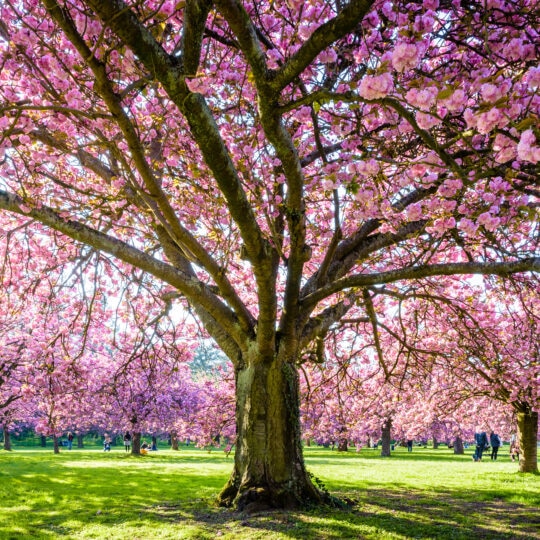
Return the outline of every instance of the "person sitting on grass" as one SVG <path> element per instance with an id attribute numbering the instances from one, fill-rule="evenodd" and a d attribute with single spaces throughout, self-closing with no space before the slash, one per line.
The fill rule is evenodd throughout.
<path id="1" fill-rule="evenodd" d="M 110 452 L 111 448 L 111 437 L 110 439 L 109 435 L 105 434 L 103 445 L 104 445 L 103 451 L 106 452 Z"/>
<path id="2" fill-rule="evenodd" d="M 141 446 L 141 454 L 144 455 L 148 454 L 149 447 L 148 443 L 144 442 Z"/>

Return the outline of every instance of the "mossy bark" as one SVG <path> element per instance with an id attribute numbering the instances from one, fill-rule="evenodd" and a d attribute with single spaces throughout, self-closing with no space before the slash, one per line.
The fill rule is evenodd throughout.
<path id="1" fill-rule="evenodd" d="M 131 444 L 131 454 L 134 455 L 140 455 L 141 453 L 141 436 L 142 436 L 141 432 L 133 432 Z"/>
<path id="2" fill-rule="evenodd" d="M 57 436 L 55 434 L 53 437 L 53 448 L 54 454 L 59 454 L 60 452 L 59 444 L 59 440 Z"/>
<path id="3" fill-rule="evenodd" d="M 538 424 L 538 413 L 527 408 L 517 413 L 517 420 L 519 436 L 519 442 L 521 449 L 519 464 L 519 471 L 525 473 L 538 473 L 537 452 Z"/>
<path id="4" fill-rule="evenodd" d="M 219 503 L 224 506 L 235 506 L 238 510 L 253 511 L 275 508 L 298 508 L 310 503 L 322 503 L 323 496 L 312 483 L 303 459 L 299 418 L 299 396 L 297 371 L 293 364 L 275 361 L 271 362 L 254 362 L 236 371 L 236 413 L 237 437 L 234 468 L 231 477 L 219 497 Z"/>
<path id="5" fill-rule="evenodd" d="M 12 449 L 11 439 L 10 435 L 9 430 L 5 425 L 3 429 L 4 440 L 4 444 L 3 449 L 7 451 L 11 451 Z"/>
<path id="6" fill-rule="evenodd" d="M 457 437 L 454 441 L 453 446 L 454 454 L 463 455 L 464 453 L 464 446 L 463 441 L 461 437 Z"/>
<path id="7" fill-rule="evenodd" d="M 381 437 L 381 445 L 382 447 L 381 452 L 381 456 L 386 457 L 391 456 L 391 434 L 392 420 L 389 418 L 384 421 L 382 428 Z"/>

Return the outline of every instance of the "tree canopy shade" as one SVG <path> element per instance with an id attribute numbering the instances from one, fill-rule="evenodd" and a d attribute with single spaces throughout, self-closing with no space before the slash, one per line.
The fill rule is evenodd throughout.
<path id="1" fill-rule="evenodd" d="M 475 274 L 513 276 L 518 284 L 533 280 L 540 267 L 537 214 L 540 149 L 537 128 L 540 99 L 538 13 L 536 0 L 438 1 L 261 1 L 209 0 L 103 1 L 7 0 L 2 4 L 0 34 L 1 226 L 7 246 L 2 275 L 6 286 L 15 287 L 24 261 L 46 257 L 53 264 L 75 265 L 81 275 L 94 264 L 111 280 L 116 272 L 131 272 L 167 304 L 183 297 L 235 366 L 237 401 L 237 448 L 234 471 L 221 496 L 222 504 L 291 506 L 321 499 L 305 471 L 300 444 L 297 367 L 301 362 L 324 359 L 324 338 L 338 326 L 354 324 L 371 334 L 382 368 L 388 370 L 378 342 L 378 301 L 412 280 L 421 281 L 426 290 L 442 276 Z"/>

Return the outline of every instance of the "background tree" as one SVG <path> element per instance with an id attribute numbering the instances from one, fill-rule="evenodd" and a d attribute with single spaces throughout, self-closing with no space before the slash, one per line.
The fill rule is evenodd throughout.
<path id="1" fill-rule="evenodd" d="M 9 255 L 14 268 L 57 252 L 83 276 L 114 281 L 117 275 L 129 276 L 166 305 L 181 296 L 235 366 L 237 448 L 233 473 L 220 501 L 243 508 L 292 506 L 321 499 L 305 470 L 300 443 L 297 366 L 307 350 L 315 350 L 341 318 L 370 319 L 369 331 L 378 339 L 377 297 L 386 294 L 380 285 L 416 280 L 441 275 L 480 273 L 508 274 L 540 269 L 536 215 L 539 148 L 534 127 L 538 116 L 538 16 L 535 0 L 460 4 L 446 1 L 253 2 L 192 0 L 187 2 L 8 0 L 2 4 L 0 112 L 2 160 L 0 199 L 3 229 L 30 237 L 36 246 L 31 259 L 21 249 Z"/>

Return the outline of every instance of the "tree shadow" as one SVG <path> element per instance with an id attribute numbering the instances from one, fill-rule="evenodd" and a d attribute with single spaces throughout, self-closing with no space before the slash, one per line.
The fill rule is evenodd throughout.
<path id="1" fill-rule="evenodd" d="M 385 537 L 470 539 L 477 538 L 524 540 L 540 539 L 540 516 L 536 507 L 506 502 L 502 500 L 478 501 L 469 501 L 456 497 L 457 493 L 438 493 L 429 495 L 424 492 L 407 489 L 370 489 L 363 492 L 346 492 L 349 498 L 357 497 L 355 506 L 348 511 L 324 507 L 303 511 L 286 511 L 264 512 L 251 515 L 218 508 L 188 509 L 185 504 L 171 505 L 155 505 L 144 510 L 158 521 L 168 521 L 179 525 L 196 524 L 215 537 L 231 535 L 248 538 L 264 531 L 268 532 L 267 538 L 272 538 L 272 533 L 294 539 L 312 538 L 333 540 L 348 538 L 376 538 Z"/>

